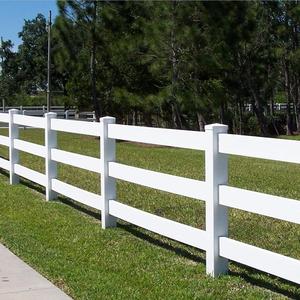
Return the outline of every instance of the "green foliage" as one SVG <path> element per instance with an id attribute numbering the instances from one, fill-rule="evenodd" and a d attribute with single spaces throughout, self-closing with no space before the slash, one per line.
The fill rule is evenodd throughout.
<path id="1" fill-rule="evenodd" d="M 300 52 L 299 48 L 300 32 L 300 4 L 296 1 L 246 1 L 242 2 L 234 1 L 225 2 L 211 1 L 110 1 L 66 0 L 57 2 L 59 12 L 52 29 L 52 51 L 53 57 L 52 76 L 53 88 L 69 98 L 63 101 L 84 110 L 95 110 L 97 115 L 115 115 L 121 123 L 129 119 L 129 115 L 139 114 L 149 126 L 156 120 L 156 125 L 176 128 L 203 129 L 203 124 L 213 122 L 227 123 L 234 132 L 251 132 L 247 123 L 240 123 L 245 117 L 245 104 L 252 104 L 260 135 L 270 135 L 268 117 L 274 117 L 273 111 L 269 109 L 270 105 L 278 100 L 292 103 L 299 108 L 286 114 L 286 125 L 296 124 L 288 131 L 300 130 Z M 47 29 L 45 17 L 39 14 L 34 20 L 26 20 L 21 35 L 23 42 L 17 53 L 12 53 L 9 41 L 1 52 L 3 73 L 1 77 L 1 96 L 11 102 L 15 101 L 14 94 L 21 93 L 33 94 L 45 89 L 46 81 Z"/>
<path id="2" fill-rule="evenodd" d="M 45 105 L 46 107 L 46 93 L 38 93 L 34 95 L 28 95 L 28 94 L 24 92 L 20 92 L 13 97 L 11 99 L 11 103 L 15 106 L 40 106 Z M 68 107 L 73 106 L 73 101 L 71 102 L 69 97 L 62 95 L 53 94 L 52 96 L 52 100 L 51 101 L 53 106 L 63 106 Z"/>
<path id="3" fill-rule="evenodd" d="M 19 80 L 21 84 L 21 89 L 27 93 L 32 94 L 36 92 L 41 90 L 45 90 L 46 86 L 47 64 L 47 41 L 46 20 L 44 16 L 40 14 L 33 20 L 26 20 L 22 30 L 19 34 L 19 36 L 22 40 L 22 43 L 19 48 L 18 55 L 18 74 Z"/>
<path id="4" fill-rule="evenodd" d="M 16 79 L 18 72 L 18 66 L 16 60 L 16 54 L 12 52 L 13 45 L 10 40 L 4 42 L 1 38 L 1 45 L 0 52 L 1 62 L 0 69 L 1 67 L 0 84 L 0 99 L 6 99 L 10 96 L 15 94 L 19 89 Z"/>

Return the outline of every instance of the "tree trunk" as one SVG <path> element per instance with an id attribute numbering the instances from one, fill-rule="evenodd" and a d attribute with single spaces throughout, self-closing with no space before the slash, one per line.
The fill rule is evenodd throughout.
<path id="1" fill-rule="evenodd" d="M 264 136 L 268 136 L 269 135 L 269 131 L 268 131 L 266 119 L 263 113 L 263 109 L 261 105 L 260 105 L 258 100 L 256 99 L 255 101 L 252 97 L 251 99 L 252 99 L 251 103 L 253 108 L 253 111 L 257 118 L 259 125 L 261 134 Z"/>
<path id="2" fill-rule="evenodd" d="M 299 93 L 299 79 L 296 73 L 295 76 L 295 80 L 294 97 L 294 109 L 295 117 L 297 128 L 297 132 L 300 132 L 300 113 L 299 108 L 300 104 Z"/>
<path id="3" fill-rule="evenodd" d="M 172 101 L 171 105 L 172 111 L 172 118 L 173 128 L 180 129 L 182 129 L 182 122 L 181 117 L 178 106 L 178 103 Z"/>
<path id="4" fill-rule="evenodd" d="M 182 123 L 181 116 L 177 100 L 176 94 L 176 90 L 178 82 L 178 65 L 177 48 L 175 34 L 175 28 L 176 16 L 175 14 L 177 3 L 178 2 L 174 1 L 172 3 L 172 20 L 173 22 L 171 32 L 171 51 L 172 73 L 172 88 L 171 97 L 172 117 L 173 127 L 176 128 L 182 129 Z"/>
<path id="5" fill-rule="evenodd" d="M 263 136 L 268 136 L 269 134 L 267 123 L 267 121 L 264 115 L 263 111 L 263 107 L 261 98 L 259 95 L 260 92 L 255 86 L 252 82 L 252 74 L 248 72 L 247 77 L 247 81 L 248 87 L 250 91 L 252 108 L 255 115 L 259 124 L 260 132 Z"/>
<path id="6" fill-rule="evenodd" d="M 220 103 L 220 123 L 222 124 L 226 124 L 225 115 L 225 109 L 223 101 Z"/>
<path id="7" fill-rule="evenodd" d="M 145 112 L 143 113 L 144 117 L 145 126 L 150 127 L 152 127 L 152 116 L 149 112 Z"/>
<path id="8" fill-rule="evenodd" d="M 243 123 L 243 102 L 241 101 L 238 102 L 239 110 L 239 134 L 243 134 L 243 125 L 242 127 Z"/>
<path id="9" fill-rule="evenodd" d="M 197 120 L 200 132 L 201 131 L 205 131 L 205 127 L 206 123 L 203 115 L 199 112 L 197 112 Z"/>
<path id="10" fill-rule="evenodd" d="M 284 65 L 285 69 L 285 87 L 287 99 L 286 118 L 286 135 L 292 135 L 292 128 L 291 111 L 291 89 L 290 76 L 288 63 L 286 60 Z"/>
<path id="11" fill-rule="evenodd" d="M 273 119 L 274 116 L 274 101 L 273 94 L 270 99 L 270 114 Z"/>
<path id="12" fill-rule="evenodd" d="M 296 107 L 298 123 L 297 131 L 300 132 L 300 85 L 299 78 L 298 76 L 296 83 Z M 299 77 L 300 75 L 300 74 L 298 75 Z"/>
<path id="13" fill-rule="evenodd" d="M 294 72 L 293 77 L 294 81 L 293 98 L 294 108 L 294 112 L 296 124 L 296 128 L 297 132 L 300 132 L 300 109 L 299 111 L 300 106 L 299 91 L 300 93 L 299 78 L 299 72 L 295 71 Z M 300 49 L 299 48 L 299 27 L 298 22 L 295 22 L 293 26 L 293 46 L 294 50 Z M 299 6 L 299 1 L 296 1 L 295 4 Z"/>

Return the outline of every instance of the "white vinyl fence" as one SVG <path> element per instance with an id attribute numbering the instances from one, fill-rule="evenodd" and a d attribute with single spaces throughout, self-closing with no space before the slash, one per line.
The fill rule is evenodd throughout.
<path id="1" fill-rule="evenodd" d="M 9 137 L 0 136 L 0 144 L 9 147 L 9 160 L 0 159 L 0 167 L 10 172 L 10 184 L 16 184 L 21 176 L 46 187 L 46 199 L 50 200 L 61 194 L 91 207 L 101 210 L 102 228 L 115 226 L 118 218 L 178 241 L 206 251 L 206 265 L 208 275 L 216 276 L 227 271 L 229 259 L 300 284 L 300 261 L 228 238 L 228 224 L 227 207 L 234 208 L 300 224 L 300 201 L 260 193 L 228 186 L 228 168 L 227 155 L 231 154 L 296 163 L 300 163 L 300 142 L 227 134 L 227 126 L 216 124 L 206 126 L 205 132 L 199 132 L 120 125 L 115 124 L 115 119 L 111 117 L 103 117 L 100 123 L 56 119 L 56 113 L 47 113 L 44 117 L 31 117 L 18 114 L 18 110 L 10 110 L 8 114 L 0 113 L 0 122 L 9 123 Z M 185 148 L 205 151 L 205 182 L 147 170 L 118 163 L 115 159 L 116 139 L 167 146 Z M 118 202 L 116 198 L 116 178 L 148 187 L 189 197 L 206 202 L 206 230 L 202 230 L 151 214 Z M 57 161 L 101 174 L 101 195 L 88 192 L 63 182 L 57 179 Z M 101 158 L 94 158 L 57 149 L 56 131 L 70 132 L 100 137 Z M 19 163 L 18 151 L 24 151 L 45 158 L 46 173 L 42 174 L 25 167 Z M 19 126 L 30 126 L 45 129 L 45 146 L 38 145 L 19 139 Z"/>

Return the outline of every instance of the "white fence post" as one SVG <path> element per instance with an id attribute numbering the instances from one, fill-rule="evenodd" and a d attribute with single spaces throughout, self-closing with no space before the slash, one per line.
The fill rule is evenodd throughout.
<path id="1" fill-rule="evenodd" d="M 108 162 L 115 162 L 116 144 L 115 139 L 108 138 L 108 124 L 115 124 L 115 118 L 111 117 L 104 117 L 100 119 L 101 136 L 100 139 L 100 145 L 101 167 L 101 187 L 102 205 L 101 218 L 102 228 L 112 227 L 116 226 L 116 218 L 110 215 L 109 214 L 109 200 L 116 200 L 116 180 L 113 178 L 108 176 Z"/>
<path id="2" fill-rule="evenodd" d="M 214 277 L 227 272 L 228 268 L 228 260 L 219 256 L 219 237 L 228 237 L 228 218 L 227 207 L 223 206 L 219 204 L 219 184 L 227 184 L 228 180 L 228 159 L 226 154 L 219 153 L 218 149 L 219 133 L 227 133 L 228 126 L 220 124 L 205 125 L 205 131 L 207 134 L 207 148 L 205 152 L 205 176 L 209 191 L 209 195 L 206 204 L 206 229 L 208 240 L 208 246 L 206 254 L 206 272 Z"/>
<path id="3" fill-rule="evenodd" d="M 10 170 L 10 184 L 15 184 L 19 183 L 19 176 L 15 174 L 14 168 L 15 170 L 15 164 L 19 163 L 19 152 L 18 150 L 14 148 L 14 139 L 18 139 L 19 137 L 19 129 L 18 125 L 14 124 L 13 119 L 14 115 L 19 113 L 20 112 L 16 109 L 13 109 L 9 110 L 9 150 Z"/>
<path id="4" fill-rule="evenodd" d="M 55 161 L 51 160 L 51 149 L 57 147 L 57 135 L 56 131 L 52 130 L 51 129 L 51 119 L 56 118 L 58 114 L 51 112 L 45 114 L 45 159 L 46 181 L 46 199 L 47 201 L 55 199 L 57 197 L 57 193 L 56 192 L 52 190 L 52 179 L 56 178 L 57 176 L 57 164 Z"/>

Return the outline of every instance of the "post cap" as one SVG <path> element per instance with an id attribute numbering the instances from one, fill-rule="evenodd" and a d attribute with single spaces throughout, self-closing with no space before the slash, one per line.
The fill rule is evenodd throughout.
<path id="1" fill-rule="evenodd" d="M 49 113 L 45 113 L 44 116 L 50 118 L 56 118 L 57 117 L 57 113 L 51 112 L 47 112 Z"/>
<path id="2" fill-rule="evenodd" d="M 214 123 L 214 124 L 205 125 L 205 131 L 208 130 L 212 130 L 218 132 L 227 132 L 228 128 L 228 125 L 226 125 L 218 123 Z"/>
<path id="3" fill-rule="evenodd" d="M 7 111 L 10 113 L 8 114 L 14 114 L 19 113 L 19 110 L 17 109 L 11 109 Z"/>
<path id="4" fill-rule="evenodd" d="M 100 122 L 113 123 L 115 123 L 116 119 L 115 117 L 106 116 L 101 118 L 100 117 Z"/>

